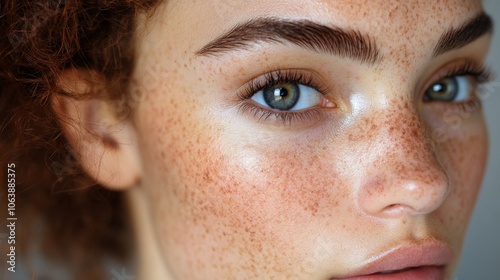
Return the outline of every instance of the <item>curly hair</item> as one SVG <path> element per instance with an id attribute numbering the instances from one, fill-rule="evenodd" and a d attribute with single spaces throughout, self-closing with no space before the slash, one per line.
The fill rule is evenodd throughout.
<path id="1" fill-rule="evenodd" d="M 0 94 L 0 158 L 2 178 L 6 178 L 7 163 L 16 163 L 16 211 L 17 221 L 16 246 L 26 263 L 33 251 L 40 250 L 45 257 L 67 268 L 72 274 L 72 279 L 103 279 L 105 274 L 99 262 L 109 257 L 123 261 L 130 257 L 130 232 L 124 202 L 120 193 L 107 190 L 98 185 L 83 173 L 63 136 L 50 103 L 52 94 L 66 94 L 57 87 L 57 78 L 63 70 L 70 68 L 85 69 L 96 71 L 106 78 L 107 98 L 116 99 L 126 98 L 126 83 L 132 71 L 134 62 L 133 33 L 137 14 L 152 11 L 158 0 L 36 0 L 24 1 L 2 0 L 0 4 Z M 6 187 L 1 187 L 1 205 L 6 205 Z M 6 209 L 2 209 L 1 214 L 5 222 Z M 46 279 L 43 273 L 38 273 L 37 278 Z"/>

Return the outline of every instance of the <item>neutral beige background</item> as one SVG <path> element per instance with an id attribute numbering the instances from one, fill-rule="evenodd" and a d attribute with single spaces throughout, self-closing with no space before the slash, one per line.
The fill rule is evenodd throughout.
<path id="1" fill-rule="evenodd" d="M 500 159 L 500 36 L 499 32 L 500 24 L 500 0 L 484 0 L 485 10 L 495 19 L 495 31 L 493 43 L 488 59 L 488 63 L 493 69 L 496 74 L 496 80 L 484 88 L 489 97 L 485 98 L 484 103 L 486 114 L 490 129 L 490 153 L 489 164 L 482 192 L 479 198 L 476 210 L 471 222 L 462 257 L 461 264 L 456 274 L 455 280 L 473 280 L 477 279 L 493 280 L 500 279 Z"/>

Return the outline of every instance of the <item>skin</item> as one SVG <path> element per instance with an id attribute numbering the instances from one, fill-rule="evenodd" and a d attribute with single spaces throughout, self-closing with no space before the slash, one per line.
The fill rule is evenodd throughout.
<path id="1" fill-rule="evenodd" d="M 433 58 L 431 54 L 442 33 L 476 15 L 483 9 L 479 1 L 456 0 L 438 1 L 307 1 L 290 0 L 272 1 L 204 1 L 187 0 L 163 2 L 150 18 L 139 17 L 136 42 L 137 57 L 131 85 L 133 113 L 125 133 L 115 136 L 120 144 L 113 152 L 118 159 L 123 150 L 133 150 L 132 164 L 101 163 L 111 174 L 89 170 L 99 182 L 128 191 L 138 235 L 140 259 L 148 259 L 157 265 L 141 264 L 141 273 L 153 275 L 166 274 L 161 279 L 325 279 L 355 272 L 370 260 L 395 247 L 435 240 L 446 242 L 457 256 L 446 268 L 447 278 L 451 278 L 460 253 L 465 231 L 481 184 L 487 153 L 487 133 L 480 106 L 464 109 L 452 102 L 423 102 L 423 92 L 447 69 L 466 60 L 482 65 L 488 49 L 490 36 L 484 36 L 464 47 Z M 215 56 L 196 56 L 199 49 L 239 23 L 264 16 L 313 20 L 324 24 L 356 29 L 374 37 L 384 59 L 371 66 L 345 58 L 316 53 L 286 44 L 260 44 L 248 49 Z M 314 72 L 329 89 L 325 97 L 334 107 L 320 109 L 321 114 L 288 123 L 259 119 L 250 111 L 241 109 L 241 104 L 256 104 L 238 99 L 237 91 L 254 78 L 265 74 L 270 69 L 301 69 L 305 72 Z M 83 155 L 83 166 L 91 166 L 97 158 Z M 96 119 L 110 117 L 97 109 Z M 452 122 L 447 116 L 450 112 L 458 112 Z"/>

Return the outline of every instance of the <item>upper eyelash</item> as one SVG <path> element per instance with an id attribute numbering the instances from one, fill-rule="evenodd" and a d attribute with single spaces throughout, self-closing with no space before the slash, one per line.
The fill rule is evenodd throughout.
<path id="1" fill-rule="evenodd" d="M 487 83 L 491 81 L 494 75 L 491 68 L 484 66 L 477 66 L 477 64 L 471 61 L 466 61 L 466 62 L 455 66 L 447 70 L 443 76 L 438 78 L 436 81 L 438 81 L 442 79 L 447 78 L 458 76 L 470 76 L 474 77 L 479 84 Z"/>
<path id="2" fill-rule="evenodd" d="M 492 72 L 491 67 L 481 66 L 474 62 L 469 60 L 464 61 L 466 62 L 460 64 L 456 64 L 452 67 L 445 70 L 444 74 L 440 74 L 430 85 L 431 85 L 443 79 L 448 78 L 463 76 L 470 76 L 474 78 L 478 85 L 484 84 L 489 82 L 493 80 L 494 73 Z M 463 111 L 468 111 L 468 106 L 480 107 L 481 103 L 477 96 L 477 92 L 474 92 L 472 99 L 467 101 L 454 103 L 453 105 Z M 424 101 L 426 101 L 425 96 L 424 97 Z M 426 90 L 429 88 L 427 86 Z"/>
<path id="3" fill-rule="evenodd" d="M 300 70 L 292 69 L 287 70 L 277 70 L 269 72 L 263 76 L 255 79 L 248 83 L 244 90 L 238 94 L 239 98 L 243 100 L 249 99 L 261 90 L 278 84 L 291 83 L 295 83 L 300 84 L 311 87 L 318 91 L 319 93 L 323 94 L 327 92 L 327 88 L 317 83 L 313 73 L 307 72 L 301 72 Z"/>

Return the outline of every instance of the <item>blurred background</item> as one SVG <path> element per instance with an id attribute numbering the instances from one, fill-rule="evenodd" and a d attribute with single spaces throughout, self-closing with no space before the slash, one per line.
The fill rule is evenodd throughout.
<path id="1" fill-rule="evenodd" d="M 500 36 L 499 32 L 500 24 L 500 0 L 483 0 L 486 12 L 492 16 L 495 22 L 495 32 L 493 41 L 487 63 L 487 65 L 492 66 L 497 78 L 484 89 L 491 94 L 483 101 L 490 130 L 490 152 L 489 163 L 481 194 L 480 194 L 476 208 L 470 224 L 462 255 L 461 263 L 457 271 L 455 280 L 484 279 L 500 279 L 500 159 Z"/>

